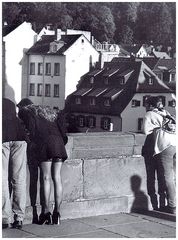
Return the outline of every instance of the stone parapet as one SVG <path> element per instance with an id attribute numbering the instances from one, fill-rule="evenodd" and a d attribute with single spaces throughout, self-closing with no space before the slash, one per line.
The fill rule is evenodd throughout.
<path id="1" fill-rule="evenodd" d="M 145 138 L 143 134 L 112 132 L 107 133 L 84 133 L 70 134 L 68 143 L 66 146 L 68 154 L 68 158 L 64 163 L 62 167 L 63 199 L 61 207 L 61 212 L 62 218 L 73 218 L 96 215 L 123 212 L 130 212 L 134 207 L 143 209 L 150 208 L 150 204 L 146 192 L 146 175 L 143 157 L 141 155 L 141 148 L 144 142 Z M 30 219 L 31 210 L 29 192 L 27 187 L 27 219 Z M 37 198 L 37 206 L 40 212 L 39 192 Z M 53 188 L 52 186 L 51 197 L 51 203 L 53 206 Z M 29 187 L 29 175 L 28 173 L 27 184 Z"/>

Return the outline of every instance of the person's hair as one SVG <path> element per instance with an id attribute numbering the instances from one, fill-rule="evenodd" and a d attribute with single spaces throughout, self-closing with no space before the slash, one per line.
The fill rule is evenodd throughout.
<path id="1" fill-rule="evenodd" d="M 162 102 L 162 99 L 160 97 L 152 96 L 150 98 L 149 96 L 146 100 L 146 104 L 148 104 L 148 105 L 153 107 L 157 107 L 157 103 L 160 102 Z"/>
<path id="2" fill-rule="evenodd" d="M 23 98 L 17 105 L 17 107 L 22 107 L 27 106 L 33 104 L 33 103 L 30 99 L 26 98 Z"/>

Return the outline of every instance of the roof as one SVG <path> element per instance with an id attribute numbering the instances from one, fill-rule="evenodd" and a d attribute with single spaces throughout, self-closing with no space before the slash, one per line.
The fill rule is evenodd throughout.
<path id="1" fill-rule="evenodd" d="M 103 69 L 97 69 L 93 71 L 92 71 L 87 74 L 89 76 L 93 76 L 94 77 L 103 71 Z"/>
<path id="2" fill-rule="evenodd" d="M 153 70 L 155 66 L 159 60 L 160 59 L 158 59 L 154 57 L 145 57 L 147 58 L 143 58 L 144 63 L 151 69 Z"/>
<path id="3" fill-rule="evenodd" d="M 154 68 L 154 70 L 160 70 L 162 67 L 163 71 L 164 69 L 166 70 L 170 70 L 175 69 L 176 65 L 176 59 L 159 59 Z"/>
<path id="4" fill-rule="evenodd" d="M 61 35 L 61 39 L 59 40 L 64 42 L 64 46 L 61 47 L 57 52 L 53 53 L 49 52 L 50 43 L 56 40 L 56 36 L 54 35 L 44 35 L 41 37 L 43 38 L 38 41 L 28 50 L 27 54 L 41 54 L 48 55 L 46 54 L 53 55 L 62 55 L 77 39 L 82 35 L 77 35 L 78 34 L 74 35 Z"/>
<path id="5" fill-rule="evenodd" d="M 169 57 L 169 55 L 165 52 L 153 51 L 153 53 L 152 53 L 155 57 L 160 58 L 171 59 L 171 57 Z"/>
<path id="6" fill-rule="evenodd" d="M 97 89 L 93 89 L 87 96 L 92 97 L 97 97 L 101 95 L 102 93 L 106 92 L 107 88 L 95 88 Z"/>
<path id="7" fill-rule="evenodd" d="M 123 47 L 121 48 L 130 53 L 134 53 L 135 54 L 139 51 L 142 46 L 143 45 L 139 44 L 132 45 L 123 44 L 119 46 Z"/>
<path id="8" fill-rule="evenodd" d="M 103 75 L 103 77 L 110 77 L 114 74 L 119 71 L 120 67 L 115 67 L 106 71 L 105 72 Z"/>
<path id="9" fill-rule="evenodd" d="M 118 70 L 117 74 L 113 74 L 111 77 L 112 81 L 104 88 L 100 81 L 105 73 L 105 70 L 99 75 L 97 81 L 93 86 L 92 90 L 86 93 L 85 96 L 79 95 L 82 97 L 97 97 L 97 105 L 90 107 L 92 106 L 86 104 L 86 98 L 80 106 L 75 104 L 73 100 L 68 102 L 68 108 L 71 112 L 104 114 L 117 115 L 121 114 L 136 93 L 145 93 L 143 94 L 152 93 L 174 93 L 173 89 L 171 89 L 157 77 L 155 73 L 141 60 L 137 61 L 137 60 L 134 61 L 130 59 L 130 61 L 125 61 L 125 59 L 116 61 L 116 58 L 115 61 L 109 63 L 102 69 L 106 69 L 106 66 L 114 72 L 113 69 L 116 70 L 116 65 Z M 89 87 L 87 75 L 82 79 L 83 83 L 81 89 L 81 94 L 85 91 L 83 89 L 85 85 Z M 111 107 L 103 107 L 103 100 L 108 97 L 112 102 Z M 119 73 L 122 76 L 127 76 L 127 81 L 121 85 L 118 77 Z M 153 80 L 153 84 L 149 84 L 151 78 Z M 72 95 L 76 95 L 75 91 Z"/>
<path id="10" fill-rule="evenodd" d="M 79 89 L 73 93 L 73 95 L 78 96 L 84 96 L 85 95 L 93 89 L 91 88 L 82 88 L 80 89 Z"/>
<path id="11" fill-rule="evenodd" d="M 110 98 L 113 100 L 121 93 L 123 89 L 119 88 L 112 88 L 114 89 L 110 89 L 110 91 L 103 95 L 103 97 Z"/>

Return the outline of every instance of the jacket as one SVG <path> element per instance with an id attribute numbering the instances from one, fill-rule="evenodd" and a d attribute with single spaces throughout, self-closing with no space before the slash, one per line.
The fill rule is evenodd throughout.
<path id="1" fill-rule="evenodd" d="M 6 98 L 3 98 L 2 101 L 2 142 L 17 141 L 24 141 L 28 142 L 29 140 L 27 134 L 23 125 L 21 121 L 16 115 L 16 111 L 15 104 L 10 100 Z"/>

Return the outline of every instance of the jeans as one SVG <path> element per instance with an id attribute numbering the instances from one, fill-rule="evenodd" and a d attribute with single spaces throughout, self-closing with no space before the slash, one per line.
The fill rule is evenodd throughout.
<path id="1" fill-rule="evenodd" d="M 160 153 L 156 155 L 155 156 L 156 159 L 158 164 L 158 168 L 162 171 L 160 171 L 161 176 L 160 177 L 163 185 L 165 182 L 166 187 L 166 191 L 168 199 L 168 206 L 172 208 L 176 207 L 176 189 L 174 177 L 174 160 L 173 158 L 176 152 L 176 147 L 172 146 L 170 146 Z"/>
<path id="2" fill-rule="evenodd" d="M 153 209 L 155 209 L 156 210 L 159 206 L 160 208 L 165 206 L 166 196 L 166 187 L 165 183 L 162 179 L 161 174 L 161 168 L 160 170 L 157 161 L 154 157 L 149 155 L 145 155 L 144 157 L 146 169 L 147 177 L 147 188 L 148 194 L 150 197 L 151 202 Z M 155 184 L 156 176 L 157 176 L 158 187 L 159 201 L 158 200 L 156 192 Z"/>
<path id="3" fill-rule="evenodd" d="M 24 216 L 25 212 L 26 202 L 26 164 L 27 160 L 26 153 L 27 143 L 24 141 L 9 141 L 11 142 L 6 142 L 2 144 L 2 224 L 9 224 L 12 220 L 12 211 L 14 215 L 14 220 L 23 221 Z M 11 202 L 11 196 L 9 189 L 13 190 L 12 191 L 12 205 Z"/>

